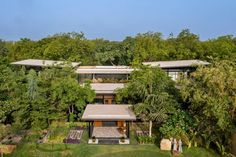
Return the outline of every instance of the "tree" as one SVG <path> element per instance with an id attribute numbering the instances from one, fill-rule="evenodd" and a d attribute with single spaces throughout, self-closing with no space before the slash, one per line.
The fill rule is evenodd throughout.
<path id="1" fill-rule="evenodd" d="M 236 48 L 235 37 L 234 39 L 232 35 L 229 35 L 225 36 L 221 36 L 216 39 L 212 39 L 204 42 L 202 42 L 202 45 L 204 52 L 203 56 L 200 58 L 208 57 L 206 56 L 211 57 L 217 59 L 224 60 L 228 60 L 235 61 L 236 59 Z"/>
<path id="2" fill-rule="evenodd" d="M 14 72 L 1 60 L 0 63 L 0 72 L 1 70 L 0 77 L 0 109 L 1 107 L 0 114 L 0 122 L 5 123 L 7 123 L 8 119 L 9 116 L 14 109 L 15 107 L 14 99 L 16 86 L 17 86 Z"/>
<path id="3" fill-rule="evenodd" d="M 28 71 L 28 74 L 21 78 L 17 87 L 19 87 L 18 91 L 14 91 L 15 93 L 19 93 L 14 99 L 18 100 L 16 104 L 17 106 L 13 111 L 12 115 L 14 119 L 13 123 L 14 129 L 22 129 L 20 128 L 28 129 L 39 130 L 47 128 L 51 121 L 52 120 L 64 119 L 69 118 L 72 122 L 76 118 L 80 118 L 81 115 L 87 102 L 91 102 L 96 94 L 92 91 L 89 83 L 87 83 L 80 85 L 77 80 L 73 69 L 69 65 L 62 68 L 56 67 L 52 67 L 44 69 L 39 72 L 32 70 Z"/>
<path id="4" fill-rule="evenodd" d="M 193 119 L 191 114 L 190 116 L 188 112 L 181 109 L 178 109 L 175 113 L 168 117 L 168 119 L 163 123 L 162 124 L 159 130 L 164 137 L 165 138 L 174 138 L 181 139 L 184 143 L 188 145 L 188 149 L 189 148 L 194 144 L 194 146 L 197 146 L 196 132 L 193 132 L 193 130 L 196 126 L 196 122 Z"/>
<path id="5" fill-rule="evenodd" d="M 46 128 L 48 125 L 49 109 L 48 111 L 49 106 L 46 97 L 44 97 L 44 93 L 42 93 L 41 88 L 39 84 L 39 81 L 37 73 L 33 70 L 31 69 L 25 77 L 24 81 L 21 84 L 21 88 L 20 95 L 18 95 L 18 99 L 19 99 L 17 103 L 18 107 L 14 112 L 13 114 L 14 118 L 14 122 L 13 125 L 15 129 L 23 129 L 21 128 L 27 129 L 32 128 L 30 129 L 38 130 Z"/>
<path id="6" fill-rule="evenodd" d="M 164 122 L 160 128 L 160 132 L 165 136 L 169 138 L 174 137 L 181 137 L 181 134 L 184 134 L 189 133 L 190 129 L 192 128 L 193 122 L 192 118 L 190 116 L 187 112 L 181 110 L 177 110 L 173 115 L 169 116 L 169 118 Z"/>
<path id="7" fill-rule="evenodd" d="M 189 112 L 195 119 L 197 123 L 197 127 L 196 129 L 201 135 L 204 140 L 207 147 L 212 143 L 216 145 L 223 154 L 225 153 L 224 146 L 229 152 L 230 137 L 232 132 L 235 128 L 236 100 L 236 66 L 235 62 L 225 61 L 221 61 L 219 62 L 215 62 L 208 67 L 199 67 L 196 72 L 192 73 L 189 78 L 186 78 L 180 81 L 180 87 L 182 96 L 186 103 L 189 104 Z"/>
<path id="8" fill-rule="evenodd" d="M 22 38 L 21 40 L 13 44 L 12 45 L 12 49 L 9 54 L 9 57 L 13 60 L 18 60 L 28 58 L 33 58 L 34 54 L 33 51 L 35 47 L 35 42 L 30 39 L 26 38 Z"/>
<path id="9" fill-rule="evenodd" d="M 51 85 L 51 103 L 53 103 L 58 112 L 63 112 L 65 116 L 68 112 L 70 121 L 72 121 L 75 119 L 72 117 L 79 118 L 80 118 L 87 103 L 92 102 L 95 96 L 95 92 L 91 89 L 91 87 L 89 83 L 85 83 L 82 85 L 79 84 L 76 78 L 76 77 L 72 71 L 68 72 L 65 68 L 65 70 L 60 72 L 60 77 L 57 77 L 52 80 Z"/>
<path id="10" fill-rule="evenodd" d="M 141 67 L 141 69 L 135 71 L 131 74 L 131 78 L 127 85 L 126 85 L 124 89 L 120 89 L 118 93 L 118 100 L 126 99 L 128 98 L 132 104 L 135 104 L 134 109 L 136 115 L 144 121 L 149 121 L 149 136 L 152 137 L 152 122 L 154 121 L 159 123 L 165 121 L 168 117 L 168 115 L 174 112 L 178 104 L 176 99 L 177 99 L 176 95 L 177 91 L 174 86 L 174 82 L 168 77 L 166 73 L 159 68 Z"/>
<path id="11" fill-rule="evenodd" d="M 7 56 L 8 52 L 8 50 L 6 46 L 6 43 L 0 39 L 0 56 L 3 57 Z"/>
<path id="12" fill-rule="evenodd" d="M 133 37 L 127 37 L 122 41 L 112 41 L 101 39 L 90 40 L 85 38 L 84 33 L 77 33 L 73 32 L 69 33 L 60 33 L 35 41 L 25 38 L 15 42 L 12 42 L 0 40 L 0 55 L 8 56 L 8 59 L 12 61 L 31 58 L 40 59 L 65 60 L 74 61 L 79 61 L 86 65 L 95 65 L 99 64 L 104 65 L 131 65 L 134 63 L 140 63 L 144 61 L 176 60 L 193 59 L 210 60 L 209 58 L 225 59 L 234 61 L 236 58 L 236 38 L 232 35 L 221 36 L 217 38 L 204 41 L 200 40 L 199 36 L 193 33 L 188 29 L 185 29 L 175 36 L 172 34 L 166 39 L 163 38 L 161 33 L 155 32 L 140 33 Z"/>
<path id="13" fill-rule="evenodd" d="M 161 33 L 155 32 L 157 33 L 150 32 L 149 32 L 142 34 L 138 34 L 135 38 L 134 46 L 133 50 L 134 56 L 134 60 L 138 62 L 147 61 L 164 60 L 166 57 L 166 52 L 164 49 L 163 39 L 161 37 Z"/>

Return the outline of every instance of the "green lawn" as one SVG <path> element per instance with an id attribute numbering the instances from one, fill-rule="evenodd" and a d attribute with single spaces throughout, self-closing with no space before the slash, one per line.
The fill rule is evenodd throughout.
<path id="1" fill-rule="evenodd" d="M 81 144 L 41 144 L 25 143 L 19 144 L 13 154 L 7 155 L 9 157 L 66 157 L 121 157 L 150 157 L 154 156 L 159 157 L 172 157 L 171 153 L 168 151 L 162 151 L 155 145 L 139 145 L 135 139 L 134 132 L 131 133 L 131 145 L 87 145 L 88 135 L 87 131 L 84 131 L 82 139 Z M 184 153 L 179 157 L 218 157 L 215 153 L 202 148 L 192 148 L 190 149 L 184 150 Z"/>
<path id="2" fill-rule="evenodd" d="M 25 144 L 18 146 L 17 150 L 12 154 L 7 156 L 18 157 L 34 157 L 32 156 L 39 157 L 65 157 L 69 156 L 76 157 L 120 157 L 118 156 L 127 157 L 150 157 L 154 156 L 161 157 L 169 157 L 171 156 L 170 152 L 166 151 L 161 151 L 157 146 L 153 145 L 90 145 L 84 144 L 74 145 L 54 144 L 56 145 L 46 144 L 41 144 L 37 146 L 34 144 Z M 190 148 L 192 149 L 185 150 L 182 156 L 185 157 L 215 157 L 218 156 L 214 153 L 205 149 L 201 148 Z"/>
<path id="3" fill-rule="evenodd" d="M 35 144 L 23 143 L 18 145 L 16 151 L 12 154 L 6 156 L 19 157 L 72 157 L 121 157 L 150 157 L 154 156 L 159 157 L 171 157 L 171 153 L 168 151 L 162 151 L 155 145 L 138 145 L 134 139 L 131 145 L 87 145 L 87 135 L 86 131 L 83 135 L 82 142 L 81 144 L 39 144 Z M 202 148 L 192 148 L 190 149 L 184 150 L 182 157 L 214 157 L 218 156 L 213 152 Z"/>

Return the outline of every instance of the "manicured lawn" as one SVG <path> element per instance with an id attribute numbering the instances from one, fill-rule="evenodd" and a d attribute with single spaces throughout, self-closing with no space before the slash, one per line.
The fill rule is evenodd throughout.
<path id="1" fill-rule="evenodd" d="M 134 132 L 131 132 L 131 145 L 87 145 L 88 135 L 87 131 L 85 131 L 82 137 L 81 144 L 43 144 L 25 143 L 19 144 L 13 154 L 6 156 L 11 157 L 50 157 L 121 157 L 153 157 L 151 156 L 160 157 L 172 157 L 171 153 L 168 151 L 162 151 L 155 145 L 139 145 L 135 139 Z M 215 153 L 202 148 L 191 148 L 191 149 L 184 150 L 184 154 L 179 157 L 218 157 Z"/>
<path id="2" fill-rule="evenodd" d="M 56 145 L 46 144 L 41 144 L 37 146 L 34 144 L 25 144 L 18 146 L 17 150 L 11 155 L 7 155 L 9 156 L 16 157 L 30 157 L 34 156 L 39 157 L 65 157 L 69 156 L 76 157 L 120 157 L 118 156 L 127 157 L 150 157 L 154 156 L 161 157 L 170 157 L 171 153 L 167 151 L 161 151 L 157 146 L 153 145 L 90 145 L 84 144 L 74 145 L 54 144 Z M 184 151 L 183 157 L 215 157 L 218 156 L 214 153 L 205 149 L 201 148 L 193 148 Z"/>

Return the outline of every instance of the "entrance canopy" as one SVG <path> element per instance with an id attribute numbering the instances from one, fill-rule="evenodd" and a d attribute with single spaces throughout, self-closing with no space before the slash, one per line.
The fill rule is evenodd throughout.
<path id="1" fill-rule="evenodd" d="M 89 104 L 86 108 L 84 113 L 82 117 L 82 120 L 87 121 L 93 121 L 97 120 L 104 121 L 121 121 L 119 120 L 128 121 L 132 121 L 136 120 L 136 117 L 132 110 L 129 108 L 132 106 L 128 105 L 119 105 L 115 104 L 103 105 L 98 105 Z"/>

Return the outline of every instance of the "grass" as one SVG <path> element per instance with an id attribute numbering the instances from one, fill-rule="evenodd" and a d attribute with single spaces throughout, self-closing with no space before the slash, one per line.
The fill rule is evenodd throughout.
<path id="1" fill-rule="evenodd" d="M 155 145 L 94 145 L 82 144 L 76 145 L 54 144 L 56 145 L 48 144 L 41 144 L 37 146 L 36 144 L 24 144 L 19 146 L 18 146 L 17 150 L 12 154 L 6 156 L 19 157 L 30 157 L 35 156 L 42 157 L 40 156 L 49 157 L 65 157 L 69 156 L 76 157 L 120 157 L 118 156 L 127 157 L 149 157 L 153 156 L 164 157 L 170 157 L 172 156 L 170 152 L 168 151 L 162 151 Z M 214 152 L 201 148 L 190 148 L 192 149 L 184 150 L 184 153 L 179 157 L 214 157 L 219 156 L 214 153 Z"/>
<path id="2" fill-rule="evenodd" d="M 37 144 L 23 143 L 17 146 L 17 150 L 13 153 L 5 156 L 12 157 L 42 157 L 40 156 L 47 157 L 121 157 L 119 156 L 126 157 L 149 157 L 153 156 L 164 157 L 172 157 L 170 151 L 162 151 L 155 145 L 138 145 L 133 133 L 131 133 L 131 139 L 132 141 L 130 145 L 87 145 L 88 135 L 87 131 L 85 131 L 82 137 L 81 144 L 77 145 L 78 144 Z M 192 148 L 190 149 L 184 149 L 184 153 L 179 157 L 216 157 L 219 156 L 212 151 L 207 150 L 203 148 Z"/>

